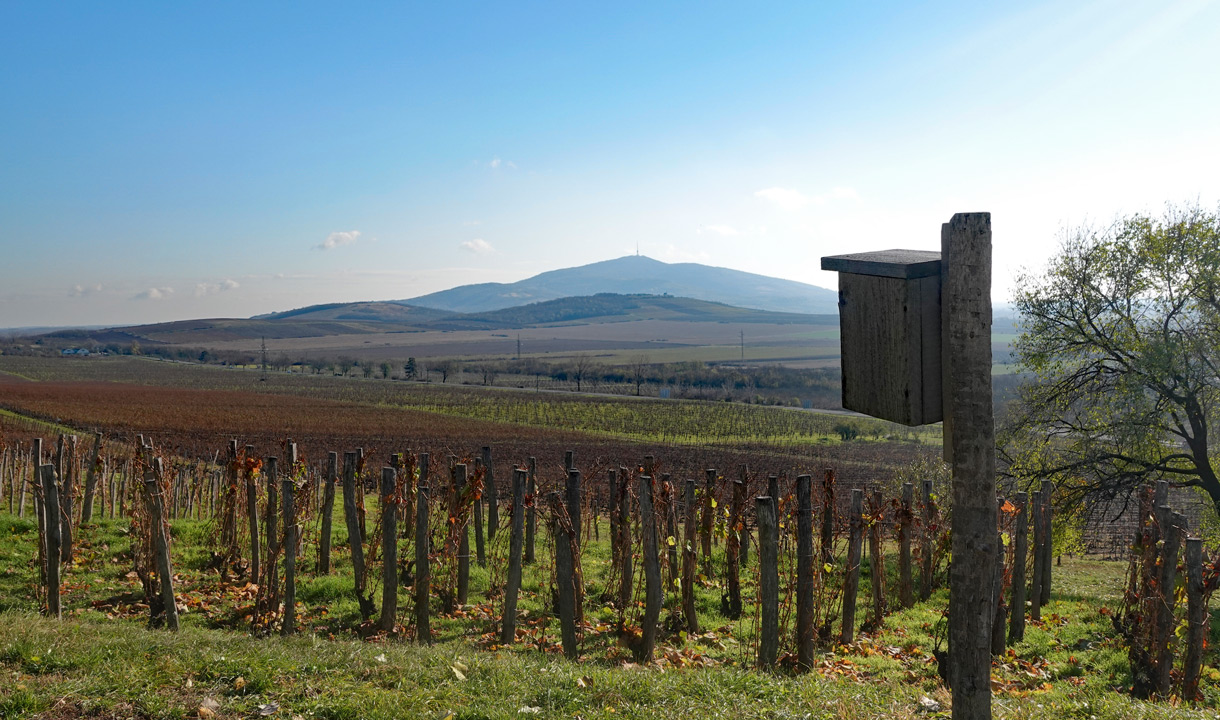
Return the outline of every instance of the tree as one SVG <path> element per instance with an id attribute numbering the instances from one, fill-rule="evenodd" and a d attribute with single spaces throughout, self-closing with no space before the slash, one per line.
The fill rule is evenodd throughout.
<path id="1" fill-rule="evenodd" d="M 406 380 L 412 380 L 416 379 L 417 372 L 416 361 L 414 357 L 409 357 L 404 366 L 404 376 Z"/>
<path id="2" fill-rule="evenodd" d="M 649 357 L 646 355 L 638 355 L 633 357 L 630 363 L 630 367 L 632 375 L 632 379 L 635 385 L 635 392 L 636 396 L 640 396 L 643 382 L 646 380 L 649 363 Z"/>
<path id="3" fill-rule="evenodd" d="M 1022 323 L 1014 348 L 1020 367 L 1030 374 L 1001 429 L 1000 448 L 1008 473 L 1016 477 L 1051 477 L 1058 480 L 1060 501 L 1072 504 L 1082 501 L 1128 504 L 1135 489 L 1155 479 L 1168 479 L 1177 486 L 1202 488 L 1220 515 L 1220 486 L 1209 433 L 1220 399 L 1220 217 L 1196 207 L 1168 208 L 1163 217 L 1130 216 L 1102 230 L 1084 228 L 1068 233 L 1044 274 L 1027 274 L 1019 279 L 1016 300 Z"/>
<path id="4" fill-rule="evenodd" d="M 576 384 L 576 391 L 581 392 L 582 380 L 586 378 L 593 368 L 593 359 L 587 354 L 582 353 L 576 355 L 571 369 L 570 375 Z"/>
<path id="5" fill-rule="evenodd" d="M 388 379 L 390 376 L 392 370 L 392 366 L 390 362 L 386 361 L 382 361 L 380 364 L 381 375 L 383 379 Z"/>
<path id="6" fill-rule="evenodd" d="M 450 359 L 443 359 L 432 363 L 430 368 L 442 374 L 442 384 L 446 383 L 449 375 L 458 372 L 457 361 Z"/>

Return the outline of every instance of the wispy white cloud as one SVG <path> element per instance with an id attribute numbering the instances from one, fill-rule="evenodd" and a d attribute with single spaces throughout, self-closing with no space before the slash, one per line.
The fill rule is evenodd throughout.
<path id="1" fill-rule="evenodd" d="M 232 290 L 239 288 L 240 284 L 236 281 L 231 279 L 226 279 L 217 283 L 198 283 L 195 288 L 195 296 L 198 297 L 215 294 Z"/>
<path id="2" fill-rule="evenodd" d="M 338 247 L 356 243 L 361 235 L 360 231 L 350 230 L 352 231 L 339 231 L 333 232 L 320 244 L 313 246 L 313 249 L 327 251 Z"/>
<path id="3" fill-rule="evenodd" d="M 821 206 L 837 201 L 847 201 L 860 202 L 861 198 L 856 190 L 850 187 L 835 187 L 829 192 L 810 196 L 792 188 L 772 187 L 756 191 L 754 196 L 765 200 L 786 211 L 795 211 L 810 205 Z"/>
<path id="4" fill-rule="evenodd" d="M 460 248 L 476 254 L 489 254 L 495 251 L 491 244 L 481 238 L 474 239 L 460 243 Z"/>
<path id="5" fill-rule="evenodd" d="M 517 165 L 513 161 L 503 160 L 497 156 L 492 159 L 488 164 L 491 169 L 498 169 L 502 167 L 509 169 L 517 169 Z"/>
<path id="6" fill-rule="evenodd" d="M 471 220 L 463 221 L 462 226 L 478 226 L 482 224 L 482 220 Z"/>
<path id="7" fill-rule="evenodd" d="M 701 235 L 707 233 L 725 236 L 736 236 L 741 234 L 739 230 L 729 225 L 720 224 L 700 225 L 696 233 Z"/>
<path id="8" fill-rule="evenodd" d="M 69 291 L 69 296 L 74 297 L 84 297 L 103 290 L 103 285 L 100 283 L 90 285 L 75 284 Z"/>
<path id="9" fill-rule="evenodd" d="M 165 298 L 174 293 L 174 288 L 166 286 L 167 287 L 153 287 L 136 294 L 132 299 L 141 300 L 160 300 Z"/>

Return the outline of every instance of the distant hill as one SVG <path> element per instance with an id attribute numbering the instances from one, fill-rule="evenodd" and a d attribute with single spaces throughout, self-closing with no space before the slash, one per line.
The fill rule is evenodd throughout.
<path id="1" fill-rule="evenodd" d="M 837 324 L 837 316 L 816 316 L 807 314 L 774 312 L 744 308 L 689 298 L 637 294 L 633 295 L 603 293 L 591 296 L 570 297 L 480 313 L 458 314 L 426 323 L 425 328 L 451 330 L 506 329 L 558 324 L 622 322 L 641 320 L 664 320 L 696 322 L 795 324 Z"/>
<path id="2" fill-rule="evenodd" d="M 837 315 L 821 316 L 750 309 L 694 299 L 668 296 L 601 294 L 592 296 L 571 297 L 479 313 L 459 313 L 388 302 L 333 303 L 306 307 L 247 319 L 227 318 L 188 320 L 95 330 L 74 329 L 48 333 L 45 337 L 78 344 L 89 342 L 128 344 L 133 341 L 156 345 L 203 346 L 219 342 L 260 339 L 277 340 L 380 333 L 462 330 L 497 330 L 567 324 L 590 324 L 644 320 L 734 323 L 807 324 L 836 325 Z"/>
<path id="3" fill-rule="evenodd" d="M 837 314 L 837 292 L 808 284 L 729 269 L 693 263 L 666 263 L 642 256 L 627 256 L 573 268 L 550 271 L 513 283 L 487 283 L 467 285 L 400 301 L 404 304 L 465 313 L 479 313 L 563 298 L 596 295 L 600 293 L 667 295 L 721 303 L 741 308 L 808 314 Z"/>

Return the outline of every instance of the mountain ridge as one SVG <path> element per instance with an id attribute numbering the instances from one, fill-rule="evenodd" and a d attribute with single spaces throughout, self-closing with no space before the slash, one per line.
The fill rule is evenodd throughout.
<path id="1" fill-rule="evenodd" d="M 684 297 L 750 309 L 801 314 L 837 314 L 837 292 L 810 284 L 697 263 L 667 263 L 640 255 L 630 255 L 575 267 L 547 271 L 513 283 L 480 283 L 460 286 L 407 299 L 392 301 L 400 304 L 463 313 L 481 313 L 563 298 L 590 296 L 604 293 Z"/>

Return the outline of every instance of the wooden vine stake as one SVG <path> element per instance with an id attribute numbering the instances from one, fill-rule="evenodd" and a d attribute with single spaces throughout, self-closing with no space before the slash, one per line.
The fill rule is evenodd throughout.
<path id="1" fill-rule="evenodd" d="M 1016 509 L 1013 545 L 1014 549 L 1011 579 L 1011 600 L 1008 642 L 1011 645 L 1022 641 L 1024 637 L 1026 593 L 1025 580 L 1028 551 L 1027 545 L 1028 539 L 1028 492 L 1018 492 L 1016 498 Z"/>
<path id="2" fill-rule="evenodd" d="M 921 562 L 920 585 L 920 601 L 927 601 L 930 597 L 933 587 L 934 557 L 934 547 L 935 533 L 933 527 L 936 514 L 936 505 L 933 487 L 933 481 L 929 479 L 922 482 L 922 526 L 920 540 L 920 558 Z"/>
<path id="3" fill-rule="evenodd" d="M 163 499 L 162 484 L 164 476 L 161 457 L 153 458 L 152 468 L 145 478 L 146 499 L 151 530 L 153 537 L 157 571 L 160 589 L 160 595 L 164 610 L 167 627 L 172 631 L 178 631 L 179 625 L 173 582 L 173 574 L 168 545 L 167 521 Z"/>
<path id="4" fill-rule="evenodd" d="M 761 620 L 761 636 L 758 660 L 758 665 L 765 668 L 774 666 L 778 655 L 779 622 L 778 529 L 774 503 L 771 497 L 757 497 L 755 503 L 759 534 L 758 542 L 759 566 L 759 596 Z"/>
<path id="5" fill-rule="evenodd" d="M 548 496 L 552 519 L 551 520 L 555 551 L 555 578 L 557 601 L 561 630 L 561 641 L 565 657 L 571 660 L 577 659 L 579 651 L 576 627 L 576 604 L 577 600 L 574 558 L 573 554 L 574 536 L 571 523 L 558 492 L 552 492 Z"/>
<path id="6" fill-rule="evenodd" d="M 430 582 L 431 578 L 429 559 L 429 498 L 430 486 L 428 480 L 430 454 L 421 453 L 418 460 L 419 478 L 416 489 L 415 555 L 416 563 L 415 596 L 415 611 L 416 641 L 422 644 L 431 644 L 429 609 Z"/>
<path id="7" fill-rule="evenodd" d="M 343 495 L 345 520 L 352 559 L 355 589 L 362 617 L 365 621 L 369 620 L 374 610 L 371 597 L 366 596 L 366 566 L 356 496 L 356 472 L 358 457 L 356 452 L 344 452 Z"/>
<path id="8" fill-rule="evenodd" d="M 527 490 L 526 488 L 527 501 L 525 533 L 524 564 L 532 564 L 535 560 L 535 548 L 537 492 L 536 484 L 537 464 L 535 457 L 529 457 L 528 462 Z"/>
<path id="9" fill-rule="evenodd" d="M 257 583 L 261 581 L 259 529 L 256 481 L 253 470 L 246 469 L 246 499 L 250 549 L 250 576 L 253 582 Z M 254 456 L 254 447 L 248 444 L 245 448 L 245 459 L 249 463 Z"/>
<path id="10" fill-rule="evenodd" d="M 681 582 L 683 611 L 687 632 L 692 635 L 699 633 L 699 628 L 695 602 L 694 588 L 696 577 L 697 552 L 696 547 L 697 538 L 696 511 L 696 480 L 688 479 L 685 484 L 683 556 L 682 578 Z"/>
<path id="11" fill-rule="evenodd" d="M 854 488 L 851 492 L 851 506 L 849 514 L 849 544 L 845 570 L 840 640 L 842 644 L 848 645 L 854 642 L 856 606 L 859 583 L 862 543 L 862 526 L 863 490 Z"/>
<path id="12" fill-rule="evenodd" d="M 1186 539 L 1185 560 L 1186 570 L 1187 628 L 1185 655 L 1183 666 L 1182 693 L 1183 699 L 1193 702 L 1199 699 L 1199 682 L 1203 659 L 1204 644 L 1209 630 L 1208 614 L 1205 599 L 1205 592 L 1203 576 L 1203 542 L 1201 538 L 1191 537 Z"/>
<path id="13" fill-rule="evenodd" d="M 505 590 L 503 616 L 501 628 L 501 643 L 506 645 L 512 643 L 516 636 L 516 608 L 522 577 L 522 554 L 524 542 L 526 470 L 517 468 L 513 472 L 510 542 L 508 576 Z"/>
<path id="14" fill-rule="evenodd" d="M 633 557 L 632 550 L 633 546 L 632 537 L 630 492 L 628 483 L 629 475 L 626 468 L 620 468 L 620 474 L 622 481 L 619 492 L 618 505 L 618 526 L 620 534 L 619 545 L 619 573 L 618 604 L 621 611 L 625 614 L 631 603 L 633 592 Z"/>
<path id="15" fill-rule="evenodd" d="M 662 605 L 662 583 L 657 543 L 654 513 L 652 478 L 642 474 L 639 479 L 639 501 L 642 532 L 643 557 L 645 577 L 645 608 L 641 622 L 642 636 L 634 654 L 637 662 L 650 662 L 653 658 L 657 627 Z"/>
<path id="16" fill-rule="evenodd" d="M 815 600 L 813 596 L 814 586 L 814 564 L 812 486 L 812 479 L 810 475 L 799 475 L 796 481 L 797 511 L 797 556 L 796 641 L 798 666 L 804 669 L 812 668 L 814 661 L 814 620 Z"/>
<path id="17" fill-rule="evenodd" d="M 294 474 L 297 461 L 297 446 L 293 443 L 288 444 L 288 453 L 287 472 L 281 482 L 284 535 L 283 547 L 284 557 L 284 610 L 281 631 L 284 636 L 295 634 L 296 614 L 295 602 L 296 592 L 296 561 L 298 538 L 298 527 L 296 523 L 296 488 Z"/>
<path id="18" fill-rule="evenodd" d="M 459 532 L 457 584 L 456 591 L 456 605 L 465 605 L 468 599 L 470 566 L 469 531 L 468 521 L 463 517 L 459 518 L 461 503 L 467 480 L 467 466 L 463 464 L 453 465 L 452 486 L 453 495 L 450 515 L 452 521 L 460 521 L 462 526 Z"/>
<path id="19" fill-rule="evenodd" d="M 712 560 L 712 533 L 714 522 L 715 502 L 714 498 L 717 469 L 706 469 L 705 474 L 706 475 L 702 507 L 700 537 L 703 568 L 703 574 L 710 578 L 712 574 L 711 564 Z"/>
<path id="20" fill-rule="evenodd" d="M 473 515 L 475 528 L 476 550 L 476 558 L 477 562 L 480 567 L 486 567 L 486 559 L 483 508 L 483 499 L 480 497 L 474 499 L 473 510 Z M 480 458 L 475 458 L 475 465 L 476 473 L 484 467 Z"/>
<path id="21" fill-rule="evenodd" d="M 869 622 L 872 627 L 879 627 L 884 616 L 884 596 L 885 590 L 884 555 L 882 549 L 881 522 L 881 515 L 883 508 L 883 498 L 880 490 L 873 490 L 870 512 L 869 538 L 870 568 L 870 584 L 872 603 L 872 616 Z"/>
<path id="22" fill-rule="evenodd" d="M 398 572 L 397 561 L 397 541 L 398 511 L 396 480 L 396 470 L 392 467 L 383 467 L 380 487 L 382 508 L 381 527 L 382 531 L 383 585 L 381 614 L 378 629 L 383 632 L 393 631 L 397 615 Z"/>
<path id="23" fill-rule="evenodd" d="M 324 575 L 330 574 L 331 568 L 331 559 L 333 510 L 338 467 L 337 462 L 337 453 L 332 451 L 328 453 L 326 477 L 323 489 L 323 497 L 321 511 L 321 529 L 318 572 Z"/>
<path id="24" fill-rule="evenodd" d="M 95 493 L 97 485 L 97 471 L 101 452 L 102 432 L 95 432 L 95 440 L 90 462 L 86 474 L 86 485 L 82 508 L 81 523 L 90 523 L 93 515 Z"/>
<path id="25" fill-rule="evenodd" d="M 742 608 L 740 582 L 740 528 L 742 524 L 743 507 L 745 498 L 745 484 L 739 480 L 734 482 L 732 500 L 730 506 L 726 547 L 727 581 L 727 594 L 722 600 L 722 611 L 727 618 L 735 619 L 741 616 Z"/>
<path id="26" fill-rule="evenodd" d="M 60 557 L 61 527 L 57 520 L 60 513 L 60 507 L 54 465 L 49 463 L 39 466 L 42 489 L 42 497 L 41 508 L 44 515 L 43 523 L 45 539 L 45 582 L 47 594 L 46 614 L 58 620 L 62 618 L 60 590 Z"/>
<path id="27" fill-rule="evenodd" d="M 1029 597 L 1030 601 L 1030 618 L 1034 621 L 1041 622 L 1041 585 L 1043 581 L 1043 575 L 1041 566 L 1043 558 L 1042 546 L 1045 542 L 1042 521 L 1044 515 L 1042 510 L 1043 500 L 1043 494 L 1041 490 L 1037 490 L 1032 493 L 1033 551 L 1033 562 Z"/>
<path id="28" fill-rule="evenodd" d="M 899 601 L 902 608 L 909 608 L 914 604 L 913 591 L 911 540 L 911 533 L 913 517 L 913 483 L 907 482 L 902 485 L 901 503 L 899 508 L 898 529 L 899 555 Z"/>
<path id="29" fill-rule="evenodd" d="M 492 460 L 492 451 L 490 446 L 483 446 L 481 452 L 481 459 L 484 470 L 484 495 L 488 504 L 487 524 L 487 537 L 488 541 L 494 540 L 499 522 L 498 492 L 494 476 Z"/>

